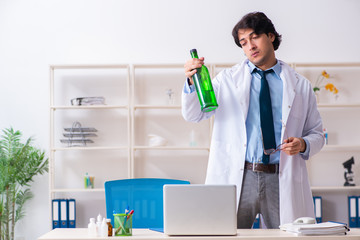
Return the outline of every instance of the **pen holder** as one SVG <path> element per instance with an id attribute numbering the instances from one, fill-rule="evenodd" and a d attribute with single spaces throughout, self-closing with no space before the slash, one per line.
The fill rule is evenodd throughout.
<path id="1" fill-rule="evenodd" d="M 124 214 L 113 214 L 114 216 L 115 235 L 116 236 L 131 236 L 132 234 L 132 215 Z"/>
<path id="2" fill-rule="evenodd" d="M 94 187 L 94 176 L 85 176 L 84 179 L 84 185 L 85 189 L 93 189 Z"/>

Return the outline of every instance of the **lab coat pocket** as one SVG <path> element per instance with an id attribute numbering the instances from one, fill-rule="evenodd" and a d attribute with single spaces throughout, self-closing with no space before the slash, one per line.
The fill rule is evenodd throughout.
<path id="1" fill-rule="evenodd" d="M 286 128 L 287 132 L 293 137 L 301 137 L 303 126 L 304 128 L 305 121 L 305 117 L 307 113 L 305 109 L 304 108 L 305 103 L 304 103 L 302 98 L 300 95 L 296 95 L 290 112 L 289 117 L 287 121 Z"/>
<path id="2" fill-rule="evenodd" d="M 231 164 L 231 144 L 226 143 L 214 140 L 211 145 L 211 150 L 209 158 L 208 170 L 208 174 L 213 174 L 219 176 L 228 175 Z"/>
<path id="3" fill-rule="evenodd" d="M 304 126 L 304 121 L 302 117 L 292 116 L 293 117 L 289 118 L 286 126 L 287 135 L 289 135 L 286 137 L 302 137 L 302 130 Z"/>
<path id="4" fill-rule="evenodd" d="M 286 156 L 284 160 L 281 168 L 280 171 L 286 175 L 287 180 L 285 181 L 289 181 L 293 183 L 291 184 L 302 184 L 303 180 L 303 175 L 304 167 L 301 163 L 305 161 L 298 155 L 294 155 L 292 156 Z"/>

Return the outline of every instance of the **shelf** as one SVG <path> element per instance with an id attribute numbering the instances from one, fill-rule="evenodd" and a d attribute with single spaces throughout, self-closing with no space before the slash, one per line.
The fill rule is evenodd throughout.
<path id="1" fill-rule="evenodd" d="M 349 63 L 343 62 L 339 62 L 337 63 L 331 62 L 325 63 L 327 62 L 319 63 L 296 63 L 288 62 L 286 63 L 290 65 L 294 68 L 303 67 L 310 67 L 308 68 L 315 67 L 360 67 L 360 63 L 358 62 L 347 62 Z M 237 63 L 233 62 L 235 63 L 213 63 L 212 65 L 216 67 L 217 68 L 227 68 L 236 65 Z"/>
<path id="2" fill-rule="evenodd" d="M 83 151 L 83 150 L 87 151 L 98 150 L 126 150 L 130 147 L 126 146 L 121 146 L 123 147 L 61 147 L 51 148 L 50 151 L 66 151 L 79 150 Z"/>
<path id="3" fill-rule="evenodd" d="M 81 65 L 50 65 L 50 125 L 51 135 L 50 140 L 49 175 L 50 201 L 57 195 L 104 194 L 105 190 L 102 185 L 94 189 L 86 189 L 79 183 L 72 183 L 70 179 L 60 179 L 61 181 L 70 180 L 58 185 L 59 179 L 54 179 L 56 167 L 67 162 L 62 160 L 75 154 L 84 157 L 97 153 L 91 151 L 101 151 L 112 156 L 119 155 L 118 160 L 127 157 L 127 175 L 120 178 L 127 178 L 142 177 L 143 173 L 156 176 L 157 172 L 147 168 L 147 159 L 156 155 L 172 156 L 183 153 L 193 155 L 195 159 L 200 159 L 209 154 L 210 149 L 208 141 L 203 141 L 202 146 L 189 146 L 188 142 L 175 139 L 174 146 L 162 146 L 156 147 L 148 146 L 145 137 L 143 142 L 136 141 L 138 134 L 149 131 L 158 126 L 152 126 L 153 115 L 147 113 L 159 114 L 162 122 L 156 122 L 159 127 L 174 131 L 174 136 L 181 131 L 190 131 L 190 128 L 176 128 L 178 122 L 166 122 L 181 116 L 181 104 L 178 99 L 173 105 L 167 102 L 164 93 L 160 93 L 157 84 L 173 77 L 179 81 L 179 87 L 183 87 L 183 82 L 180 86 L 180 80 L 185 81 L 185 76 L 180 74 L 183 70 L 183 64 L 130 64 L 94 65 L 85 64 Z M 90 144 L 84 147 L 69 147 L 65 144 L 61 144 L 54 132 L 59 130 L 59 124 L 54 120 L 65 120 L 77 112 L 73 110 L 80 110 L 79 114 L 96 113 L 100 116 L 101 111 L 113 114 L 120 114 L 127 111 L 127 135 L 116 137 L 117 141 L 105 143 L 96 143 L 94 147 Z M 112 91 L 113 85 L 110 86 L 109 95 L 113 97 L 112 105 L 96 105 L 76 106 L 70 105 L 69 97 L 53 97 L 57 94 L 68 89 L 76 91 L 75 96 L 83 96 L 71 85 L 64 85 L 72 83 L 67 80 L 61 88 L 55 90 L 55 86 L 59 86 L 57 82 L 63 78 L 55 78 L 54 72 L 61 74 L 74 73 L 79 74 L 83 71 L 56 71 L 60 69 L 96 69 L 83 72 L 98 73 L 97 69 L 111 69 L 111 73 L 119 72 L 120 78 L 117 78 L 122 87 L 117 94 Z M 360 102 L 356 98 L 352 102 L 344 100 L 324 101 L 318 104 L 319 112 L 324 113 L 341 111 L 346 114 L 360 111 Z M 360 141 L 353 142 L 349 141 L 349 145 L 325 145 L 317 161 L 323 161 L 327 154 L 344 154 L 348 152 L 360 152 Z M 360 186 L 351 187 L 335 186 L 313 186 L 310 190 L 321 195 L 326 193 L 335 194 L 360 194 Z M 292 67 L 360 67 L 360 63 L 292 63 Z M 231 67 L 237 63 L 207 64 L 212 76 L 224 68 Z M 90 89 L 95 88 L 99 84 L 91 85 L 91 81 L 86 87 Z M 185 166 L 176 176 L 180 176 L 188 168 Z M 209 128 L 211 136 L 213 119 L 210 119 Z M 315 173 L 314 181 L 324 176 Z M 114 118 L 110 122 L 116 126 L 118 120 Z M 151 86 L 150 90 L 143 86 L 143 82 Z M 338 114 L 335 120 L 341 120 L 342 114 Z M 172 174 L 173 169 L 169 167 L 169 175 Z M 107 92 L 98 94 L 107 97 Z M 190 176 L 196 178 L 201 179 L 195 174 Z M 91 167 L 96 168 L 96 160 Z M 197 163 L 193 167 L 200 168 Z M 168 169 L 164 167 L 165 175 Z M 94 120 L 100 121 L 102 117 Z M 55 157 L 59 159 L 60 161 L 55 161 Z M 121 67 L 120 71 L 114 70 Z M 93 209 L 82 209 L 88 211 Z M 126 90 L 126 95 L 122 92 Z M 165 126 L 160 126 L 165 122 Z M 205 132 L 202 136 L 206 137 Z M 140 97 L 141 93 L 145 95 Z M 59 188 L 54 187 L 60 185 Z"/>
<path id="4" fill-rule="evenodd" d="M 57 69 L 108 69 L 127 68 L 130 66 L 126 64 L 115 64 L 113 65 L 51 65 L 50 68 L 54 70 Z"/>
<path id="5" fill-rule="evenodd" d="M 322 152 L 333 151 L 360 151 L 360 145 L 325 145 L 323 149 L 321 150 Z"/>
<path id="6" fill-rule="evenodd" d="M 312 189 L 310 190 L 317 192 L 343 192 L 356 191 L 360 191 L 360 186 L 350 186 L 346 187 L 342 186 L 314 186 L 310 188 Z"/>
<path id="7" fill-rule="evenodd" d="M 126 105 L 91 105 L 87 106 L 51 106 L 50 108 L 53 110 L 71 109 L 75 110 L 84 109 L 128 109 L 128 106 Z"/>
<path id="8" fill-rule="evenodd" d="M 186 147 L 168 146 L 155 147 L 145 146 L 134 146 L 134 150 L 204 150 L 208 151 L 211 149 L 208 147 Z"/>
<path id="9" fill-rule="evenodd" d="M 135 104 L 134 109 L 181 109 L 181 106 L 179 105 L 136 105 Z"/>
<path id="10" fill-rule="evenodd" d="M 360 67 L 360 63 L 354 62 L 347 62 L 349 63 L 343 62 L 333 63 L 327 62 L 329 63 L 293 63 L 292 65 L 295 67 Z"/>
<path id="11" fill-rule="evenodd" d="M 61 193 L 78 192 L 105 192 L 105 189 L 103 188 L 98 188 L 90 189 L 78 188 L 68 189 L 64 188 L 66 189 L 52 189 L 51 192 L 54 193 Z"/>
<path id="12" fill-rule="evenodd" d="M 360 104 L 359 103 L 355 104 L 356 103 L 352 104 L 325 104 L 327 103 L 323 104 L 319 103 L 321 104 L 318 104 L 318 108 L 359 108 L 360 106 Z"/>
<path id="13" fill-rule="evenodd" d="M 166 68 L 164 69 L 171 68 L 182 68 L 183 70 L 184 66 L 183 64 L 134 64 L 133 67 L 135 69 L 139 69 L 144 68 L 149 69 L 153 69 Z"/>

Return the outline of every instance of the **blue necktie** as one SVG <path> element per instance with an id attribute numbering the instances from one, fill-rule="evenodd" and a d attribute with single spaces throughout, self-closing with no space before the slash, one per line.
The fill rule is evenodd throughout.
<path id="1" fill-rule="evenodd" d="M 276 148 L 273 117 L 272 110 L 271 100 L 270 95 L 269 86 L 265 76 L 265 74 L 273 71 L 274 70 L 260 71 L 258 70 L 259 75 L 260 73 L 261 79 L 261 85 L 259 97 L 260 111 L 260 118 L 262 134 L 263 138 L 264 148 L 267 149 Z M 263 153 L 263 156 L 262 161 L 264 164 L 268 164 L 270 156 Z"/>

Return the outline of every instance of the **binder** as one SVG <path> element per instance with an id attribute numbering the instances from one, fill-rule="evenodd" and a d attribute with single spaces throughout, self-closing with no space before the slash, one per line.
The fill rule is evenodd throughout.
<path id="1" fill-rule="evenodd" d="M 53 199 L 52 202 L 52 227 L 53 229 L 58 228 L 60 228 L 60 204 L 59 199 Z"/>
<path id="2" fill-rule="evenodd" d="M 357 227 L 358 217 L 358 197 L 356 196 L 348 196 L 348 203 L 349 221 L 349 227 Z"/>
<path id="3" fill-rule="evenodd" d="M 260 214 L 259 213 L 257 214 L 252 227 L 254 229 L 259 229 L 260 227 Z"/>
<path id="4" fill-rule="evenodd" d="M 65 199 L 61 199 L 59 200 L 60 204 L 60 228 L 66 228 L 68 227 L 67 210 L 67 200 Z"/>
<path id="5" fill-rule="evenodd" d="M 75 199 L 68 199 L 67 202 L 67 214 L 68 224 L 68 228 L 75 228 L 76 224 L 76 203 Z"/>
<path id="6" fill-rule="evenodd" d="M 321 223 L 322 221 L 322 197 L 320 196 L 314 196 L 313 199 L 314 203 L 314 207 L 315 217 L 317 223 Z"/>
<path id="7" fill-rule="evenodd" d="M 357 227 L 360 227 L 360 196 L 357 196 L 357 211 L 358 209 L 357 214 Z"/>

